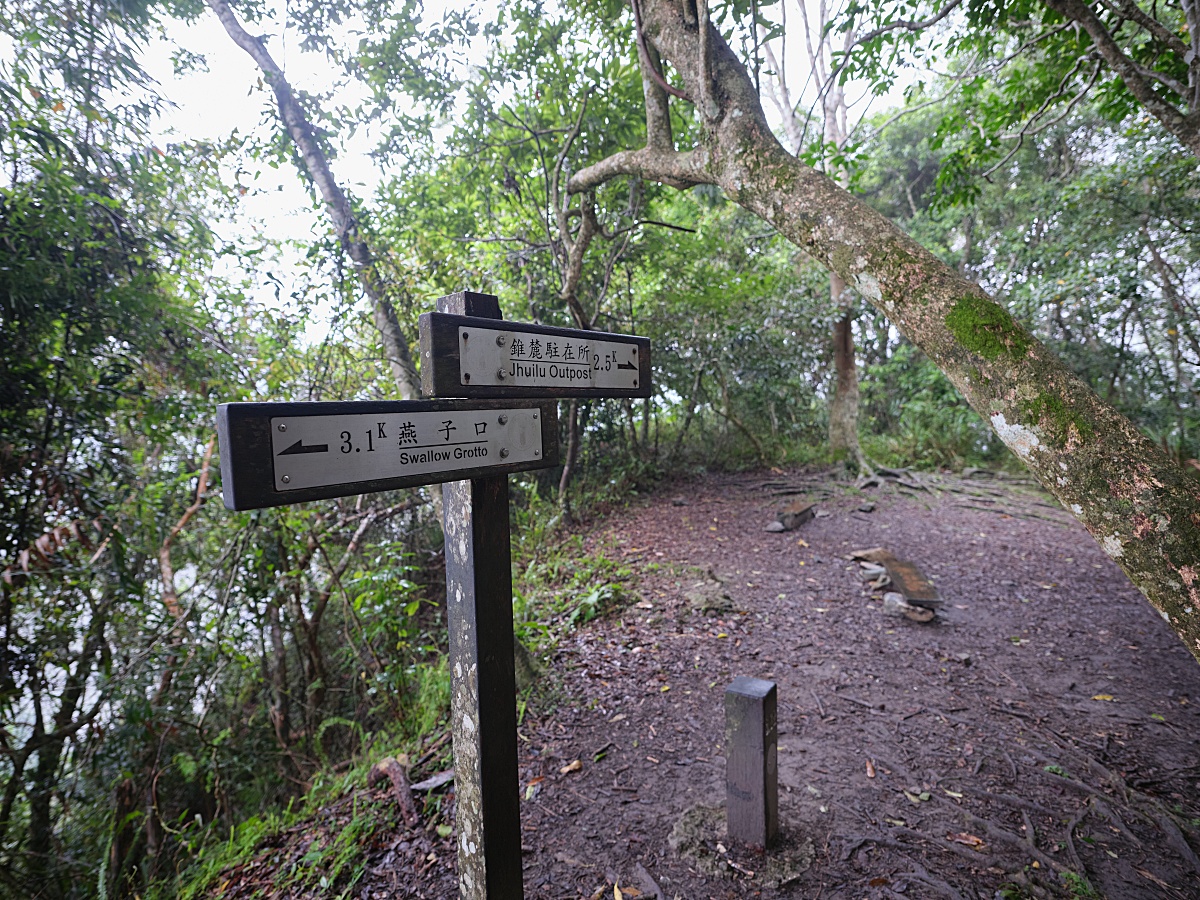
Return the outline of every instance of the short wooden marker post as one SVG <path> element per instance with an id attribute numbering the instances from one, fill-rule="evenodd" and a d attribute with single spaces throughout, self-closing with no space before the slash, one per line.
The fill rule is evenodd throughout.
<path id="1" fill-rule="evenodd" d="M 778 835 L 777 716 L 777 692 L 775 683 L 761 679 L 743 676 L 735 679 L 725 691 L 726 747 L 727 825 L 729 839 L 766 850 Z"/>

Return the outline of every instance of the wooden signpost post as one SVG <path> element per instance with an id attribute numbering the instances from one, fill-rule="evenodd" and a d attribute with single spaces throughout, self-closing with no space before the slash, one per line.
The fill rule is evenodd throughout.
<path id="1" fill-rule="evenodd" d="M 217 408 L 224 504 L 231 510 L 254 509 L 442 482 L 445 543 L 460 896 L 466 900 L 519 900 L 523 898 L 513 643 L 508 474 L 558 465 L 557 397 L 650 397 L 650 342 L 644 338 L 502 321 L 496 297 L 463 291 L 438 300 L 438 311 L 420 316 L 422 392 L 441 399 L 405 402 L 285 403 L 230 403 Z"/>

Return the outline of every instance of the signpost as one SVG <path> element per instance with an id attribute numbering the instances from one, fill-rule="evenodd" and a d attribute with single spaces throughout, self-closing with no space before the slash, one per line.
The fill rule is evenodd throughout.
<path id="1" fill-rule="evenodd" d="M 523 900 L 513 640 L 508 474 L 559 464 L 557 397 L 634 398 L 651 396 L 650 345 L 646 338 L 503 321 L 495 296 L 463 291 L 438 300 L 438 311 L 420 316 L 422 391 L 438 400 L 403 402 L 288 403 L 231 403 L 218 406 L 218 429 L 224 502 L 229 509 L 252 509 L 444 482 L 443 506 L 446 562 L 460 897 L 464 900 Z"/>

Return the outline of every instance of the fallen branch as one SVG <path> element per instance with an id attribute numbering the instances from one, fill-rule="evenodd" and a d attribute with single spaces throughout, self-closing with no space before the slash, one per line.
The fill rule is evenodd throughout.
<path id="1" fill-rule="evenodd" d="M 413 827 L 419 822 L 420 818 L 412 798 L 412 787 L 409 782 L 405 768 L 395 757 L 388 756 L 373 765 L 368 775 L 368 788 L 374 788 L 385 780 L 390 781 L 394 795 L 400 808 L 406 826 Z"/>

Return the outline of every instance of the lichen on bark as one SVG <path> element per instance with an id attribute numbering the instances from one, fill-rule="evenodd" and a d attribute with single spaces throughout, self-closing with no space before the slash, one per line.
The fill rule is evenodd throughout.
<path id="1" fill-rule="evenodd" d="M 1030 424 L 1039 426 L 1047 437 L 1051 439 L 1060 447 L 1070 444 L 1072 440 L 1090 440 L 1094 435 L 1094 428 L 1088 420 L 1069 405 L 1062 397 L 1043 392 L 1022 405 L 1027 414 Z"/>

